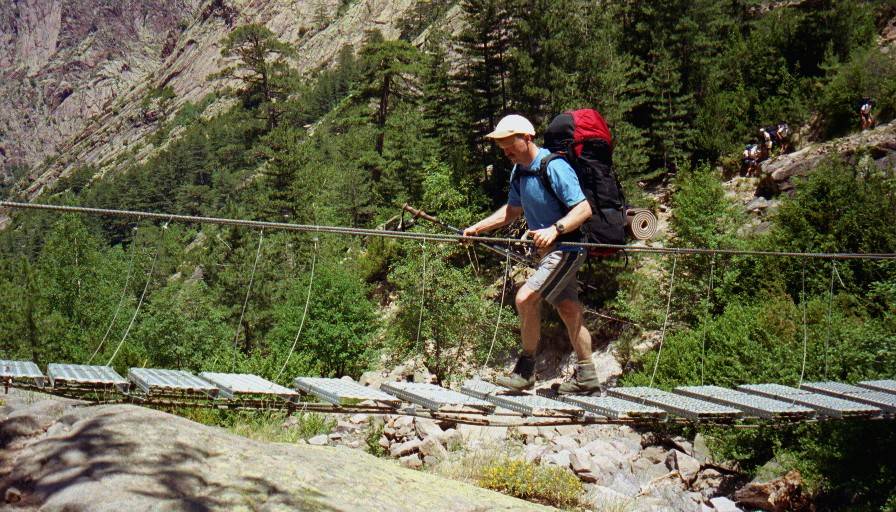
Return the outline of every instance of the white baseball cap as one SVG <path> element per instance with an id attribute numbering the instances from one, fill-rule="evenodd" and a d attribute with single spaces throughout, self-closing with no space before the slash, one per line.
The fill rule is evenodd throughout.
<path id="1" fill-rule="evenodd" d="M 503 117 L 498 123 L 494 130 L 485 136 L 485 138 L 492 139 L 501 139 L 518 134 L 527 134 L 534 137 L 535 133 L 535 129 L 531 122 L 521 115 L 514 114 Z"/>

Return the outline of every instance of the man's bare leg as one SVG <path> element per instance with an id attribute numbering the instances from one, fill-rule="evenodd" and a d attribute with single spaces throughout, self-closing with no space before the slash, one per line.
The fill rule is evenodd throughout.
<path id="1" fill-rule="evenodd" d="M 524 284 L 517 293 L 516 298 L 516 305 L 521 321 L 522 350 L 525 355 L 534 356 L 537 350 L 541 335 L 541 294 Z"/>
<path id="2" fill-rule="evenodd" d="M 583 325 L 583 310 L 582 306 L 579 302 L 567 299 L 561 302 L 557 306 L 557 310 L 567 329 L 570 341 L 576 353 L 578 361 L 591 361 L 592 349 L 592 341 L 590 333 Z"/>
<path id="3" fill-rule="evenodd" d="M 580 303 L 574 300 L 567 299 L 557 304 L 557 309 L 567 328 L 570 339 L 577 356 L 577 361 L 575 378 L 561 384 L 557 390 L 561 394 L 589 394 L 600 390 L 600 382 L 592 358 L 591 336 L 583 324 L 583 309 Z"/>

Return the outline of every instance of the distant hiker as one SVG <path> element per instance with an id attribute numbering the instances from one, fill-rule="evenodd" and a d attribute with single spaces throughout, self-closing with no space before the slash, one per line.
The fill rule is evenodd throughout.
<path id="1" fill-rule="evenodd" d="M 767 153 L 771 154 L 772 150 L 775 145 L 779 147 L 781 152 L 785 152 L 788 148 L 787 142 L 790 132 L 789 126 L 783 121 L 778 124 L 768 127 L 760 128 L 760 134 L 764 142 Z"/>
<path id="2" fill-rule="evenodd" d="M 519 115 L 508 115 L 499 121 L 495 129 L 485 137 L 492 139 L 514 165 L 511 175 L 508 202 L 494 213 L 464 230 L 464 236 L 475 236 L 506 226 L 524 214 L 540 258 L 537 270 L 519 290 L 516 296 L 516 305 L 521 319 L 522 349 L 511 375 L 497 379 L 495 384 L 517 390 L 531 389 L 535 383 L 535 357 L 541 334 L 541 307 L 543 299 L 556 308 L 565 326 L 578 359 L 575 377 L 571 381 L 562 383 L 558 390 L 561 394 L 584 393 L 600 390 L 599 381 L 592 360 L 591 336 L 583 323 L 583 307 L 579 301 L 576 275 L 587 254 L 578 248 L 556 248 L 557 241 L 581 241 L 580 226 L 592 218 L 592 211 L 573 168 L 562 158 L 550 159 L 545 169 L 549 184 L 538 174 L 543 161 L 552 152 L 538 147 L 533 141 L 535 131 L 531 122 Z"/>
<path id="3" fill-rule="evenodd" d="M 745 176 L 758 175 L 760 170 L 760 161 L 764 159 L 764 147 L 754 143 L 746 146 L 743 152 L 743 158 L 742 162 Z"/>
<path id="4" fill-rule="evenodd" d="M 860 116 L 861 129 L 864 130 L 875 127 L 876 121 L 871 113 L 874 106 L 874 101 L 870 98 L 863 98 L 859 103 L 859 108 L 858 108 Z"/>

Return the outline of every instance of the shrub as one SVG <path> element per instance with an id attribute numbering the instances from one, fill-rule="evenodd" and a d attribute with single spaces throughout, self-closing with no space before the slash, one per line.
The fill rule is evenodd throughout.
<path id="1" fill-rule="evenodd" d="M 371 454 L 378 457 L 385 456 L 387 452 L 385 448 L 380 445 L 379 441 L 385 429 L 385 423 L 381 421 L 370 421 L 364 431 L 365 445 L 366 451 Z"/>
<path id="2" fill-rule="evenodd" d="M 583 489 L 581 482 L 575 475 L 563 468 L 552 466 L 543 466 L 517 459 L 505 458 L 495 462 L 484 469 L 480 482 L 480 486 L 520 498 L 558 507 L 567 508 L 578 506 Z"/>

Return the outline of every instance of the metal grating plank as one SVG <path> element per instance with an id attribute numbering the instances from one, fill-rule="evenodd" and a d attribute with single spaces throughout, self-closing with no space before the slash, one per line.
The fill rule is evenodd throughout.
<path id="1" fill-rule="evenodd" d="M 96 366 L 50 363 L 48 367 L 48 375 L 50 383 L 53 387 L 69 386 L 91 388 L 107 388 L 113 386 L 123 392 L 127 392 L 130 386 L 129 382 L 118 374 L 114 369 L 108 366 Z"/>
<path id="2" fill-rule="evenodd" d="M 0 360 L 0 378 L 7 381 L 20 382 L 30 382 L 42 387 L 46 384 L 47 380 L 36 364 L 30 361 Z"/>
<path id="3" fill-rule="evenodd" d="M 186 394 L 194 394 L 213 398 L 217 396 L 219 388 L 205 380 L 188 372 L 180 370 L 141 368 L 130 368 L 128 372 L 128 379 L 148 395 L 169 393 Z"/>
<path id="4" fill-rule="evenodd" d="M 896 380 L 870 380 L 868 381 L 862 381 L 856 384 L 861 387 L 863 387 L 874 390 L 883 392 L 896 394 Z"/>
<path id="5" fill-rule="evenodd" d="M 740 410 L 710 402 L 682 396 L 661 390 L 647 387 L 626 387 L 624 388 L 613 388 L 607 391 L 611 396 L 654 406 L 685 418 L 695 420 L 720 419 L 733 419 L 742 414 Z"/>
<path id="6" fill-rule="evenodd" d="M 465 381 L 461 389 L 462 393 L 493 403 L 498 406 L 530 416 L 549 417 L 559 417 L 580 416 L 584 414 L 585 410 L 577 406 L 559 401 L 548 397 L 516 392 L 478 379 Z"/>
<path id="7" fill-rule="evenodd" d="M 890 413 L 896 412 L 896 394 L 887 393 L 853 385 L 835 382 L 815 382 L 811 383 L 803 384 L 803 388 L 807 389 L 821 394 L 874 406 Z"/>
<path id="8" fill-rule="evenodd" d="M 220 388 L 220 395 L 226 398 L 234 398 L 241 395 L 246 396 L 260 395 L 267 396 L 276 396 L 288 399 L 299 396 L 297 392 L 252 374 L 242 374 L 207 372 L 202 372 L 198 375 Z"/>
<path id="9" fill-rule="evenodd" d="M 738 389 L 745 392 L 780 400 L 787 401 L 806 406 L 816 410 L 820 415 L 839 418 L 844 417 L 855 417 L 874 416 L 882 412 L 878 408 L 856 402 L 814 393 L 806 389 L 800 389 L 778 384 L 752 384 L 739 386 Z"/>
<path id="10" fill-rule="evenodd" d="M 496 406 L 492 403 L 431 384 L 402 382 L 389 382 L 381 385 L 381 390 L 412 403 L 417 404 L 437 412 L 493 412 Z"/>
<path id="11" fill-rule="evenodd" d="M 588 411 L 616 419 L 629 419 L 638 418 L 659 420 L 666 419 L 667 413 L 663 410 L 655 407 L 610 396 L 560 395 L 558 399 L 581 407 Z"/>
<path id="12" fill-rule="evenodd" d="M 364 386 L 354 381 L 334 378 L 299 377 L 294 380 L 295 387 L 302 391 L 316 396 L 335 405 L 343 406 L 356 405 L 365 401 L 373 401 L 382 406 L 396 407 L 400 406 L 401 401 L 393 396 L 370 387 Z"/>
<path id="13" fill-rule="evenodd" d="M 795 419 L 812 417 L 816 412 L 812 409 L 791 403 L 717 386 L 685 386 L 674 389 L 675 393 L 694 398 L 737 408 L 750 414 L 769 419 L 791 418 Z"/>

